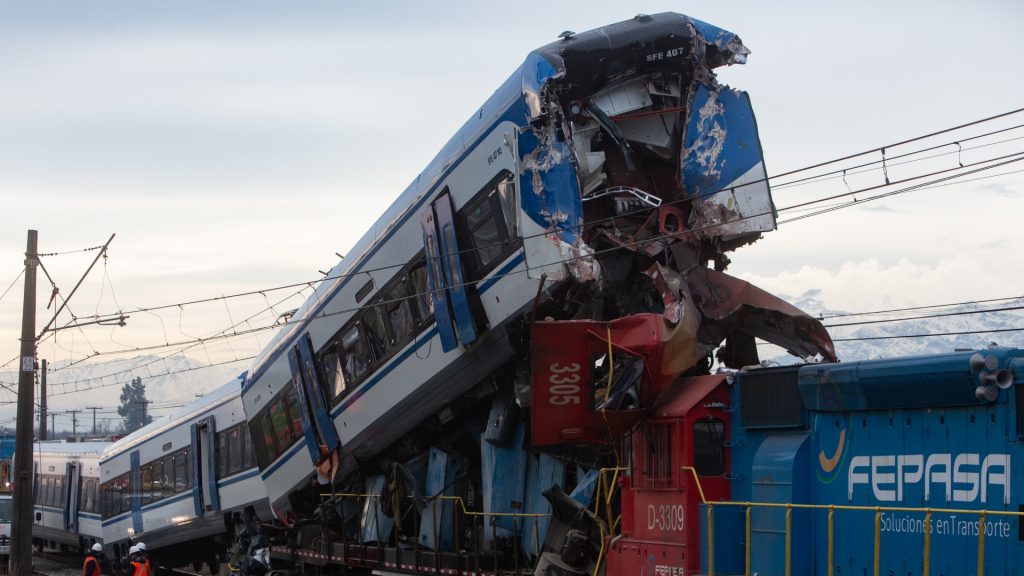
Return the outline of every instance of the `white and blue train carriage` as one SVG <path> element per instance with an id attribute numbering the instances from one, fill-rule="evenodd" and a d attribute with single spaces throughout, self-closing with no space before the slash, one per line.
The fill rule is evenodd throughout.
<path id="1" fill-rule="evenodd" d="M 144 541 L 151 556 L 161 566 L 172 567 L 208 563 L 215 574 L 223 555 L 234 539 L 233 525 L 239 513 L 251 505 L 257 515 L 269 516 L 266 494 L 256 466 L 251 440 L 240 397 L 244 374 L 114 443 L 103 453 L 100 465 L 102 473 L 101 498 L 106 551 L 109 557 L 122 559 L 133 542 Z"/>
<path id="2" fill-rule="evenodd" d="M 49 441 L 34 443 L 33 516 L 33 540 L 37 545 L 75 552 L 84 552 L 94 543 L 103 541 L 100 502 L 100 456 L 110 446 L 111 442 L 89 442 L 73 443 Z"/>
<path id="3" fill-rule="evenodd" d="M 305 490 L 317 476 L 322 484 L 341 477 L 376 455 L 513 359 L 527 367 L 528 344 L 522 327 L 535 300 L 571 283 L 592 283 L 601 276 L 600 252 L 614 233 L 590 228 L 620 214 L 639 233 L 652 222 L 665 241 L 656 248 L 663 254 L 671 242 L 692 250 L 697 263 L 750 241 L 776 224 L 754 120 L 746 94 L 717 85 L 711 68 L 745 61 L 747 50 L 734 34 L 678 14 L 646 15 L 582 34 L 565 33 L 562 39 L 532 52 L 518 70 L 486 101 L 346 255 L 255 361 L 242 394 L 260 468 L 275 515 L 285 521 L 302 515 Z M 623 247 L 640 250 L 633 238 L 619 241 Z M 636 223 L 626 213 L 642 212 Z"/>

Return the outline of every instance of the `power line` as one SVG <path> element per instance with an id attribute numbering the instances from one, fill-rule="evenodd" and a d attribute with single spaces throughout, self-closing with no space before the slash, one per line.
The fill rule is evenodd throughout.
<path id="1" fill-rule="evenodd" d="M 830 212 L 888 197 L 923 189 L 932 185 L 958 178 L 967 175 L 978 173 L 1024 160 L 1023 153 L 1016 153 L 1014 159 L 1004 161 L 993 165 L 980 167 L 963 173 L 950 175 L 925 183 L 917 184 L 893 191 L 882 193 L 863 199 L 856 199 L 847 203 L 792 217 L 778 222 L 780 226 L 785 224 Z M 818 201 L 818 202 L 856 194 L 851 192 Z M 994 161 L 1001 158 L 987 160 L 982 162 Z"/>
<path id="2" fill-rule="evenodd" d="M 405 300 L 409 300 L 421 297 L 429 293 L 430 291 L 379 302 L 360 307 L 340 310 L 329 313 L 322 311 L 318 314 L 297 320 L 291 320 L 278 324 L 256 328 L 238 334 L 245 335 L 278 327 L 319 320 L 341 314 L 351 313 L 372 306 L 384 306 Z M 560 263 L 567 263 L 581 259 L 592 257 L 609 252 L 643 244 L 648 244 L 655 241 L 672 237 L 671 235 L 661 235 L 635 242 L 615 246 L 602 250 L 596 250 L 593 254 L 564 259 Z M 132 373 L 143 366 L 131 368 L 103 376 L 90 378 L 63 383 L 65 385 L 92 381 L 121 374 Z M 512 271 L 503 274 L 489 276 L 489 280 L 510 276 L 514 274 L 527 273 L 532 269 L 527 266 L 524 270 Z M 214 337 L 194 340 L 189 347 L 203 344 Z M 136 351 L 136 349 L 126 349 L 112 352 L 109 354 L 119 354 Z M 995 166 L 978 168 L 970 173 L 974 173 L 984 170 L 994 168 Z M 477 283 L 478 281 L 461 283 L 460 286 L 464 286 Z M 957 176 L 953 175 L 940 179 L 944 181 Z M 704 229 L 689 231 L 693 234 Z M 227 338 L 234 337 L 235 334 L 223 337 Z M 228 329 L 224 329 L 219 334 L 223 334 Z M 546 263 L 545 267 L 553 263 Z M 157 348 L 162 346 L 155 346 L 151 348 Z M 361 270 L 360 274 L 366 272 Z M 106 354 L 98 353 L 94 355 Z M 146 365 L 157 362 L 154 361 Z M 218 334 L 217 338 L 221 338 Z"/>
<path id="3" fill-rule="evenodd" d="M 1012 300 L 1018 300 L 1024 298 L 1024 294 L 1019 296 L 1007 297 L 977 300 L 966 301 L 951 303 L 909 307 L 881 310 L 866 312 L 842 313 L 818 316 L 818 320 L 823 320 L 837 318 L 900 312 L 958 306 L 970 305 Z"/>
<path id="4" fill-rule="evenodd" d="M 895 143 L 879 147 L 833 160 L 828 161 L 776 175 L 775 178 L 779 178 L 812 169 L 821 167 L 866 155 L 876 153 L 881 153 L 884 155 L 886 149 L 890 149 L 899 146 L 933 137 L 980 124 L 1001 118 L 1024 112 L 1024 107 L 984 118 L 908 139 Z"/>
<path id="5" fill-rule="evenodd" d="M 71 250 L 59 252 L 55 252 L 38 254 L 38 256 L 43 257 L 66 255 L 76 253 L 80 253 L 93 251 L 101 249 L 105 246 L 103 245 L 96 246 L 80 249 Z"/>
<path id="6" fill-rule="evenodd" d="M 255 359 L 256 355 L 198 366 L 193 366 L 188 368 L 170 371 L 160 374 L 150 376 L 150 378 L 156 378 L 208 368 L 230 364 Z M 112 383 L 93 385 L 81 390 L 67 391 L 49 394 L 50 397 L 72 394 L 89 391 L 101 388 L 123 384 L 123 382 L 116 381 Z M 99 377 L 72 382 L 66 383 L 67 384 L 105 378 L 110 376 Z"/>
<path id="7" fill-rule="evenodd" d="M 943 317 L 980 314 L 1008 311 L 1020 310 L 1024 309 L 1024 306 L 1014 306 L 999 308 L 982 310 L 960 311 L 910 317 L 872 320 L 824 325 L 827 328 L 831 328 L 855 326 L 885 323 L 900 322 Z"/>
<path id="8" fill-rule="evenodd" d="M 1024 331 L 1024 327 L 1019 328 L 1011 328 L 987 330 L 976 330 L 953 332 L 927 333 L 903 335 L 894 335 L 850 338 L 834 339 L 831 341 L 836 342 L 867 341 L 877 340 L 932 337 L 981 334 L 989 334 Z"/>
<path id="9" fill-rule="evenodd" d="M 150 307 L 134 308 L 131 312 L 147 312 L 256 295 L 263 295 L 267 292 L 312 285 L 320 282 L 340 280 L 355 275 L 389 270 L 404 267 L 408 262 L 402 262 L 353 272 L 324 277 L 314 280 L 287 284 L 273 287 Z M 1024 111 L 1023 108 L 967 123 L 857 154 L 850 155 L 743 184 L 745 186 L 760 183 L 880 151 L 997 119 Z M 977 162 L 968 165 L 911 177 L 899 181 L 873 186 L 783 208 L 779 212 L 899 184 L 1004 158 L 1014 155 L 1007 155 Z M 610 222 L 643 212 L 647 209 L 635 211 L 567 227 L 560 230 L 579 232 L 578 228 Z M 697 198 L 691 197 L 683 198 L 663 203 L 662 206 L 691 202 L 729 190 L 729 187 L 704 193 Z M 494 247 L 488 245 L 458 251 L 459 256 Z M 766 213 L 743 217 L 718 226 L 723 226 L 736 221 L 768 215 Z M 551 232 L 546 232 L 522 237 L 524 239 L 547 236 Z M 95 319 L 104 316 L 121 316 L 123 311 L 116 313 L 93 316 Z M 958 141 L 953 141 L 942 146 L 955 145 Z M 921 152 L 915 151 L 898 157 Z M 998 133 L 1004 130 L 997 130 L 988 134 Z M 967 141 L 977 137 L 961 139 Z M 792 221 L 791 219 L 778 224 Z M 923 149 L 928 150 L 936 147 Z"/>
<path id="10" fill-rule="evenodd" d="M 794 187 L 852 175 L 875 171 L 881 168 L 883 164 L 887 166 L 899 166 L 950 155 L 1016 141 L 1024 137 L 1015 137 L 964 148 L 962 143 L 1018 129 L 1024 128 L 1024 123 L 1013 126 L 999 129 L 970 137 L 944 143 L 894 156 L 872 161 L 825 173 L 806 177 L 773 185 L 774 189 Z M 946 152 L 902 162 L 891 162 L 894 160 L 911 157 L 923 153 L 941 149 L 950 146 L 958 146 L 958 150 Z M 773 176 L 768 179 L 776 179 L 782 176 Z M 869 168 L 873 166 L 879 166 L 876 168 Z"/>
<path id="11" fill-rule="evenodd" d="M 11 289 L 17 282 L 21 278 L 25 271 L 24 266 L 17 276 L 5 290 L 1 296 L 0 294 L 0 302 L 4 298 Z"/>
<path id="12" fill-rule="evenodd" d="M 302 283 L 289 284 L 277 287 L 251 291 L 230 295 L 198 300 L 154 307 L 137 309 L 138 311 L 151 312 L 155 310 L 165 309 L 173 307 L 179 307 L 206 302 L 223 301 L 230 298 L 260 294 L 266 297 L 266 292 L 301 286 L 313 287 L 313 282 L 304 282 Z M 335 280 L 354 275 L 395 268 L 407 265 L 404 261 L 403 263 L 371 269 L 363 270 L 348 274 L 343 274 L 328 278 L 323 278 L 314 282 L 320 282 L 328 280 Z M 927 135 L 930 136 L 951 131 L 962 127 L 976 124 L 996 118 L 1004 116 L 1024 110 L 1023 109 L 984 119 L 968 124 Z M 209 341 L 215 337 L 224 338 L 234 337 L 236 334 L 224 336 L 219 336 L 231 328 L 223 330 L 220 334 L 213 337 L 199 338 L 191 341 L 190 347 L 203 344 L 207 341 Z M 278 326 L 276 323 L 275 325 L 267 326 L 248 330 L 236 335 L 243 335 L 260 331 L 274 328 Z M 648 238 L 640 242 L 629 244 L 632 245 L 644 243 L 645 244 L 669 237 L 667 236 L 660 236 L 662 237 Z M 807 170 L 812 168 L 821 166 L 858 156 L 858 155 L 844 157 L 841 159 L 816 165 L 812 167 L 803 169 L 802 170 Z M 914 177 L 903 180 L 897 183 L 904 182 L 925 177 L 939 173 L 948 172 L 948 170 L 938 172 Z M 99 378 L 114 376 L 121 373 L 131 372 L 146 365 L 120 372 L 100 377 Z M 132 348 L 119 351 L 107 352 L 111 354 L 116 353 L 124 353 L 132 351 L 139 351 L 139 348 Z M 158 347 L 167 347 L 185 344 L 185 341 L 173 344 L 167 343 Z M 307 319 L 311 321 L 320 318 L 326 317 L 326 314 L 322 313 L 321 314 Z M 613 247 L 607 250 L 615 250 L 629 247 L 629 245 L 622 245 Z M 402 299 L 410 299 L 420 297 L 424 294 L 415 294 Z M 344 310 L 331 313 L 331 315 L 355 311 L 353 310 Z M 899 144 L 903 144 L 927 137 L 923 136 L 915 139 L 907 140 Z M 984 167 L 969 173 L 979 172 L 993 167 Z M 751 215 L 753 216 L 742 217 L 739 219 L 758 217 L 766 214 Z M 849 193 L 828 198 L 831 199 L 855 193 L 851 191 Z M 685 202 L 693 201 L 693 198 L 679 199 L 679 202 L 687 201 Z M 578 258 L 564 259 L 562 263 L 568 263 Z M 973 164 L 974 165 L 995 160 L 994 158 Z M 468 252 L 472 250 L 479 250 L 483 247 L 478 247 L 470 250 L 464 250 L 461 252 Z M 954 178 L 961 176 L 962 175 L 953 175 L 943 180 Z M 499 277 L 520 272 L 514 271 L 507 274 L 494 277 Z M 906 189 L 889 194 L 905 192 L 911 189 Z M 797 173 L 801 170 L 789 172 L 782 175 Z M 701 230 L 690 230 L 687 233 L 695 233 Z M 609 220 L 625 217 L 620 215 Z M 721 225 L 715 225 L 706 227 L 702 229 L 705 229 Z M 588 222 L 587 225 L 593 226 L 594 222 Z M 101 354 L 99 351 L 89 357 Z M 395 301 L 378 303 L 381 304 L 387 304 Z M 232 328 L 242 324 L 237 322 Z M 87 357 L 75 362 L 85 361 Z M 879 188 L 879 186 L 868 188 L 873 189 Z M 828 199 L 822 199 L 815 202 L 824 201 Z M 607 252 L 606 250 L 598 252 L 599 253 Z M 289 324 L 293 322 L 286 322 L 284 325 Z M 67 366 L 57 370 L 66 369 Z M 96 378 L 86 379 L 88 380 L 95 380 Z M 526 270 L 528 272 L 530 270 L 528 266 Z M 547 235 L 546 233 L 537 236 Z M 959 170 L 957 168 L 950 170 Z M 584 257 L 589 257 L 592 255 L 588 255 Z M 148 347 L 151 349 L 157 347 Z M 803 205 L 809 204 L 805 202 Z M 898 145 L 891 145 L 890 147 Z M 845 207 L 849 205 L 840 206 Z M 785 222 L 794 220 L 792 219 Z M 839 209 L 839 207 L 833 209 Z"/>

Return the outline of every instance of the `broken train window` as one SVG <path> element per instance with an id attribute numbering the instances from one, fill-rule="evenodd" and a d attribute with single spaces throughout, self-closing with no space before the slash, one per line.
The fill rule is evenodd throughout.
<path id="1" fill-rule="evenodd" d="M 492 270 L 494 266 L 510 253 L 517 235 L 515 228 L 514 183 L 513 175 L 508 170 L 504 170 L 493 179 L 460 211 L 465 227 L 469 242 L 467 259 L 471 265 L 472 279 L 479 279 Z"/>

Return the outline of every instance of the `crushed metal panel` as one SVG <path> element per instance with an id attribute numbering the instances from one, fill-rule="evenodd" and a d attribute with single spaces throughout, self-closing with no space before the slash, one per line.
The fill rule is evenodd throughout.
<path id="1" fill-rule="evenodd" d="M 694 209 L 689 227 L 707 238 L 719 237 L 726 239 L 755 235 L 775 229 L 775 210 L 767 180 L 762 151 L 749 97 L 745 92 L 724 88 L 714 88 L 699 84 L 692 97 L 681 166 L 682 178 L 687 196 L 694 200 Z"/>
<path id="2" fill-rule="evenodd" d="M 818 356 L 830 362 L 838 361 L 831 338 L 820 322 L 794 306 L 773 295 L 744 281 L 721 272 L 698 267 L 687 275 L 688 282 L 700 309 L 706 318 L 702 330 L 702 340 L 709 342 L 721 342 L 730 332 L 737 331 L 743 332 L 784 348 L 792 354 L 802 358 Z"/>
<path id="3" fill-rule="evenodd" d="M 552 280 L 565 280 L 567 270 L 582 281 L 596 277 L 596 264 L 590 256 L 592 252 L 582 241 L 583 207 L 574 165 L 570 160 L 573 153 L 557 122 L 550 120 L 520 130 L 518 150 L 521 156 L 520 195 L 523 242 L 529 278 L 539 278 L 543 275 Z"/>

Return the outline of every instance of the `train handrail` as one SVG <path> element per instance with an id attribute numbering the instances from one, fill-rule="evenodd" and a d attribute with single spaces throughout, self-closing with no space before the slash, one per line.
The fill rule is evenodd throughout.
<path id="1" fill-rule="evenodd" d="M 966 514 L 978 515 L 980 526 L 984 526 L 985 519 L 990 516 L 1024 517 L 1024 511 L 895 506 L 878 506 L 792 503 L 740 501 L 710 501 L 706 499 L 696 469 L 690 466 L 681 466 L 684 472 L 688 471 L 697 487 L 702 504 L 707 505 L 708 576 L 714 576 L 714 553 L 713 510 L 715 506 L 745 507 L 745 532 L 746 536 L 745 565 L 745 576 L 751 576 L 750 538 L 751 534 L 751 512 L 753 508 L 786 508 L 785 553 L 785 576 L 791 576 L 791 548 L 792 510 L 797 509 L 828 510 L 827 552 L 828 556 L 827 576 L 833 576 L 834 566 L 834 511 L 862 511 L 874 512 L 874 542 L 873 575 L 880 576 L 881 519 L 883 512 L 900 512 L 925 513 L 924 526 L 930 526 L 932 513 Z M 930 532 L 925 528 L 922 566 L 922 576 L 930 576 Z M 984 574 L 985 528 L 978 530 L 978 550 L 977 573 Z"/>

